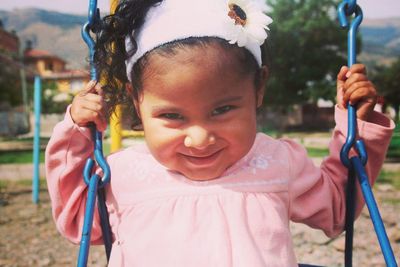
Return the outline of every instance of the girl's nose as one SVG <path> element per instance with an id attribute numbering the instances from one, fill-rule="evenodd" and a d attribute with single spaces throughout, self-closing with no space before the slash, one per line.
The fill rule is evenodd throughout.
<path id="1" fill-rule="evenodd" d="M 215 144 L 215 136 L 207 129 L 203 127 L 197 126 L 195 126 L 188 129 L 187 134 L 184 140 L 184 145 L 187 147 L 199 149 L 203 149 L 207 147 L 212 144 Z"/>

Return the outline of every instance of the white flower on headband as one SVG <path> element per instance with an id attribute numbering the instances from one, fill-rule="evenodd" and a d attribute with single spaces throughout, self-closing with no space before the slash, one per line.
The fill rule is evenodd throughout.
<path id="1" fill-rule="evenodd" d="M 268 25 L 272 23 L 272 19 L 264 13 L 267 9 L 267 7 L 264 0 L 229 0 L 227 4 L 229 9 L 228 14 L 230 18 L 231 26 L 228 32 L 228 36 L 231 44 L 237 43 L 239 47 L 245 46 L 248 42 L 252 43 L 256 43 L 261 46 L 268 36 L 266 30 L 269 30 Z"/>

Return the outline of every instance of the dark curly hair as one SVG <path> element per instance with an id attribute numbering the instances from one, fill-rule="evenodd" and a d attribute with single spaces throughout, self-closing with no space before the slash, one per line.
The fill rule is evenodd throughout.
<path id="1" fill-rule="evenodd" d="M 180 49 L 190 47 L 208 47 L 214 45 L 218 45 L 235 53 L 244 72 L 254 72 L 256 85 L 261 81 L 261 72 L 253 55 L 246 49 L 230 44 L 225 40 L 214 37 L 193 37 L 164 44 L 148 52 L 135 63 L 130 74 L 130 79 L 127 78 L 125 60 L 131 57 L 137 50 L 137 44 L 132 35 L 134 31 L 140 29 L 144 23 L 146 15 L 150 8 L 161 3 L 163 0 L 121 0 L 115 11 L 115 13 L 104 17 L 97 29 L 94 63 L 98 71 L 103 82 L 103 90 L 107 105 L 107 114 L 109 118 L 114 111 L 116 106 L 120 104 L 126 107 L 132 117 L 133 129 L 141 129 L 141 122 L 132 103 L 132 97 L 137 98 L 142 86 L 142 74 L 148 62 L 148 58 L 155 53 L 166 57 L 175 55 Z M 125 41 L 125 36 L 130 36 L 132 45 L 132 49 L 126 52 Z M 133 95 L 126 90 L 126 84 L 131 80 L 133 90 Z M 265 50 L 262 46 L 263 59 L 265 55 Z"/>

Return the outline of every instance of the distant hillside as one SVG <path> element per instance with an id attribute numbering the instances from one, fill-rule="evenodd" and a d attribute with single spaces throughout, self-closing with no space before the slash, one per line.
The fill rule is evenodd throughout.
<path id="1" fill-rule="evenodd" d="M 69 68 L 81 68 L 87 65 L 87 49 L 86 45 L 81 38 L 81 27 L 88 20 L 86 16 L 73 15 L 37 9 L 17 9 L 9 12 L 5 11 L 0 11 L 0 18 L 3 22 L 4 27 L 8 30 L 15 30 L 21 41 L 23 46 L 28 39 L 32 42 L 34 48 L 47 50 L 54 54 L 59 56 L 67 61 Z"/>
<path id="2" fill-rule="evenodd" d="M 400 56 L 400 18 L 391 18 L 389 19 L 385 19 L 367 20 L 363 21 L 361 25 L 360 30 L 362 37 L 362 52 L 360 59 L 367 62 L 371 64 L 375 63 L 386 64 L 391 63 L 395 58 Z"/>
<path id="3" fill-rule="evenodd" d="M 4 11 L 0 11 L 0 16 L 7 28 L 11 28 L 17 31 L 20 31 L 28 27 L 32 24 L 39 22 L 59 27 L 62 29 L 69 29 L 78 26 L 80 26 L 86 21 L 87 17 L 85 16 L 74 15 L 32 8 L 26 9 L 16 9 L 10 12 Z"/>
<path id="4" fill-rule="evenodd" d="M 32 41 L 35 48 L 47 50 L 63 58 L 69 63 L 68 67 L 73 68 L 81 68 L 87 65 L 87 48 L 80 35 L 81 27 L 86 21 L 86 16 L 73 15 L 37 9 L 17 9 L 13 11 L 0 11 L 0 18 L 3 22 L 4 26 L 7 30 L 15 30 L 20 38 L 23 44 L 28 40 Z M 362 46 L 362 53 L 358 59 L 368 64 L 388 64 L 392 62 L 394 58 L 400 56 L 400 16 L 399 18 L 368 20 L 363 21 L 360 31 L 363 39 Z"/>

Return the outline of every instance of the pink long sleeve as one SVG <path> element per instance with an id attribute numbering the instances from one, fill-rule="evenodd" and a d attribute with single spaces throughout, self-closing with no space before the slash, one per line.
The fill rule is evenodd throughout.
<path id="1" fill-rule="evenodd" d="M 329 236 L 333 236 L 337 235 L 343 231 L 346 207 L 345 206 L 345 189 L 347 182 L 348 170 L 342 164 L 340 160 L 340 151 L 345 141 L 345 134 L 347 134 L 347 112 L 336 108 L 335 115 L 335 121 L 337 122 L 329 148 L 329 156 L 324 160 L 319 168 L 315 166 L 307 156 L 306 151 L 300 146 L 287 139 L 287 144 L 289 151 L 288 156 L 290 161 L 292 181 L 289 189 L 291 198 L 290 205 L 290 219 L 296 222 L 302 222 L 314 228 L 321 229 Z M 394 126 L 393 122 L 386 118 L 384 115 L 373 112 L 370 122 L 358 120 L 358 129 L 359 137 L 365 141 L 366 148 L 369 158 L 366 166 L 366 170 L 371 184 L 374 183 L 383 164 Z M 364 203 L 361 191 L 357 181 L 356 215 L 357 217 L 360 213 Z"/>
<path id="2" fill-rule="evenodd" d="M 46 149 L 45 159 L 47 183 L 52 205 L 53 216 L 56 222 L 56 225 L 61 234 L 69 239 L 72 243 L 80 243 L 87 193 L 87 187 L 83 179 L 83 170 L 87 158 L 91 156 L 93 152 L 93 145 L 89 128 L 81 127 L 75 125 L 70 116 L 68 107 L 64 120 L 56 125 L 51 138 Z M 92 243 L 101 243 L 101 230 L 97 210 L 95 209 L 94 223 L 92 233 Z"/>

